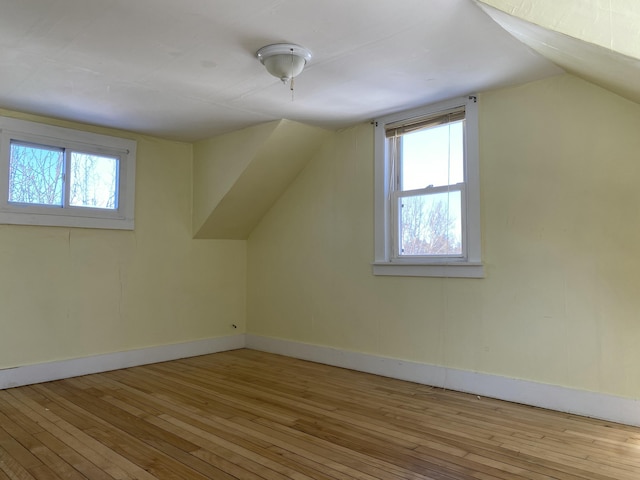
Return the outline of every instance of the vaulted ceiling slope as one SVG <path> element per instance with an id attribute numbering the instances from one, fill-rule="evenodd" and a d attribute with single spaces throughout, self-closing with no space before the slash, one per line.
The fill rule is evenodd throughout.
<path id="1" fill-rule="evenodd" d="M 611 0 L 607 2 L 596 0 L 566 0 L 562 2 L 555 0 L 482 0 L 483 8 L 494 20 L 520 41 L 567 71 L 614 92 L 635 102 L 640 103 L 640 52 L 640 3 L 636 0 Z"/>
<path id="2" fill-rule="evenodd" d="M 188 141 L 203 139 L 260 123 L 285 118 L 332 130 L 388 113 L 478 91 L 527 82 L 562 72 L 560 68 L 511 37 L 471 0 L 399 0 L 394 3 L 366 0 L 145 0 L 0 0 L 0 107 Z M 264 45 L 278 42 L 300 43 L 314 52 L 311 62 L 297 80 L 293 102 L 290 90 L 268 74 L 254 55 Z"/>
<path id="3" fill-rule="evenodd" d="M 522 19 L 550 30 L 596 45 L 632 58 L 640 59 L 640 3 L 636 0 L 522 0 L 481 0 L 481 3 L 499 9 L 508 14 Z"/>
<path id="4" fill-rule="evenodd" d="M 195 143 L 194 148 L 194 172 L 192 222 L 194 238 L 205 239 L 246 239 L 264 215 L 304 167 L 330 133 L 325 129 L 283 119 L 257 125 Z"/>

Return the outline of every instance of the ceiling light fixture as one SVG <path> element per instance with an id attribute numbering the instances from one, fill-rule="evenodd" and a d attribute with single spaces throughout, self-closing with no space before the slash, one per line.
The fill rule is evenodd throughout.
<path id="1" fill-rule="evenodd" d="M 293 92 L 293 79 L 302 72 L 306 64 L 310 62 L 312 55 L 309 50 L 301 46 L 294 44 L 281 43 L 264 46 L 257 51 L 256 55 L 269 73 L 279 79 L 285 84 L 290 83 L 290 88 Z"/>

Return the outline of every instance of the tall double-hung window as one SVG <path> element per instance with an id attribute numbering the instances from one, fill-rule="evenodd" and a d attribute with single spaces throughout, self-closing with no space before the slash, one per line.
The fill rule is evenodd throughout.
<path id="1" fill-rule="evenodd" d="M 384 275 L 483 277 L 483 268 L 480 260 L 479 191 L 476 97 L 467 97 L 386 117 L 376 122 L 376 256 L 373 273 Z"/>

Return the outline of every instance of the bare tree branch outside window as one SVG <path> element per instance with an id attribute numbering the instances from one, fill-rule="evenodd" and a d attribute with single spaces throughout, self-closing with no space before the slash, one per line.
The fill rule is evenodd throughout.
<path id="1" fill-rule="evenodd" d="M 117 209 L 117 203 L 116 199 L 118 167 L 116 158 L 99 156 L 89 154 L 73 152 L 71 157 L 70 196 L 69 204 L 73 206 L 109 209 Z"/>
<path id="2" fill-rule="evenodd" d="M 84 207 L 116 210 L 118 206 L 117 198 L 119 158 L 76 152 L 69 152 L 68 167 L 70 171 L 65 173 L 65 149 L 18 142 L 12 142 L 9 169 L 9 178 L 8 201 L 14 203 L 63 207 L 65 204 L 75 207 Z M 69 198 L 67 202 L 64 201 L 65 181 L 69 181 Z"/>
<path id="3" fill-rule="evenodd" d="M 19 143 L 12 143 L 9 170 L 9 184 L 8 201 L 17 203 L 62 206 L 63 195 L 64 151 L 53 147 L 42 147 Z"/>
<path id="4" fill-rule="evenodd" d="M 462 253 L 461 232 L 459 225 L 459 216 L 453 213 L 445 195 L 440 194 L 431 196 L 425 195 L 402 197 L 401 218 L 401 255 L 458 255 Z M 445 196 L 445 200 L 428 197 L 441 197 Z"/>

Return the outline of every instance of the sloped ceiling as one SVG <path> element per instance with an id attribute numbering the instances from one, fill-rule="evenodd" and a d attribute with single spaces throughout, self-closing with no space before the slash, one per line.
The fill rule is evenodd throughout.
<path id="1" fill-rule="evenodd" d="M 399 0 L 393 3 L 367 0 L 150 0 L 122 1 L 40 0 L 0 1 L 0 107 L 198 143 L 194 146 L 194 235 L 198 238 L 246 238 L 266 211 L 301 170 L 327 133 L 325 129 L 336 129 L 382 115 L 466 94 L 528 82 L 569 71 L 640 103 L 640 28 L 640 2 L 633 0 L 485 0 Z M 314 57 L 297 81 L 294 95 L 260 65 L 254 54 L 261 46 L 279 42 L 299 43 L 312 50 Z M 234 132 L 251 127 L 249 134 Z"/>
<path id="2" fill-rule="evenodd" d="M 181 0 L 91 1 L 69 0 L 0 0 L 0 107 L 193 142 L 271 120 L 286 118 L 333 130 L 374 117 L 460 95 L 531 81 L 563 72 L 559 66 L 635 99 L 638 87 L 632 84 L 638 70 L 633 60 L 640 58 L 640 3 L 636 0 L 484 0 L 492 17 L 523 43 L 517 41 L 481 10 L 475 0 L 399 0 L 393 3 L 367 0 Z M 257 49 L 267 44 L 282 41 L 300 43 L 313 51 L 313 59 L 297 81 L 294 102 L 288 89 L 267 73 L 254 56 Z M 600 74 L 620 70 L 609 77 Z"/>
<path id="3" fill-rule="evenodd" d="M 550 30 L 597 45 L 633 58 L 640 58 L 640 3 L 636 0 L 523 0 L 480 0 L 483 4 L 491 6 L 512 16 L 517 17 Z"/>
<path id="4" fill-rule="evenodd" d="M 640 2 L 621 0 L 606 2 L 590 0 L 568 0 L 561 2 L 549 0 L 487 0 L 482 2 L 482 7 L 493 19 L 518 40 L 565 70 L 640 104 L 640 27 Z"/>
<path id="5" fill-rule="evenodd" d="M 306 162 L 304 151 L 290 145 L 310 132 L 292 132 L 295 123 L 272 123 L 237 132 L 203 143 L 215 149 L 199 148 L 196 143 L 196 178 L 207 179 L 206 170 L 216 172 L 207 182 L 200 182 L 194 186 L 194 233 L 197 238 L 246 238 L 268 208 L 288 185 Z M 491 18 L 517 40 L 542 56 L 566 70 L 620 94 L 636 102 L 640 102 L 640 86 L 633 80 L 638 78 L 640 62 L 630 56 L 640 54 L 640 46 L 628 46 L 627 40 L 637 39 L 638 31 L 629 27 L 628 20 L 634 17 L 633 8 L 627 17 L 610 2 L 608 10 L 598 2 L 580 1 L 565 1 L 560 4 L 547 0 L 488 0 L 479 4 Z M 312 146 L 322 137 L 316 133 L 313 142 L 305 142 Z M 224 185 L 216 185 L 222 178 Z M 615 50 L 614 45 L 620 45 L 620 50 Z M 451 58 L 452 63 L 460 59 Z"/>
<path id="6" fill-rule="evenodd" d="M 531 81 L 563 72 L 558 67 L 519 43 L 486 15 L 473 0 L 398 0 L 394 2 L 363 0 L 93 0 L 0 0 L 0 107 L 193 142 L 265 122 L 285 118 L 325 128 L 339 128 L 386 114 L 460 95 Z M 254 55 L 261 46 L 284 41 L 302 44 L 313 52 L 313 59 L 297 80 L 293 102 L 290 90 L 268 74 Z"/>
<path id="7" fill-rule="evenodd" d="M 279 120 L 251 127 L 196 143 L 194 150 L 193 228 L 194 238 L 205 239 L 246 239 L 263 216 L 304 167 L 323 142 L 331 133 L 327 130 L 287 120 Z"/>

